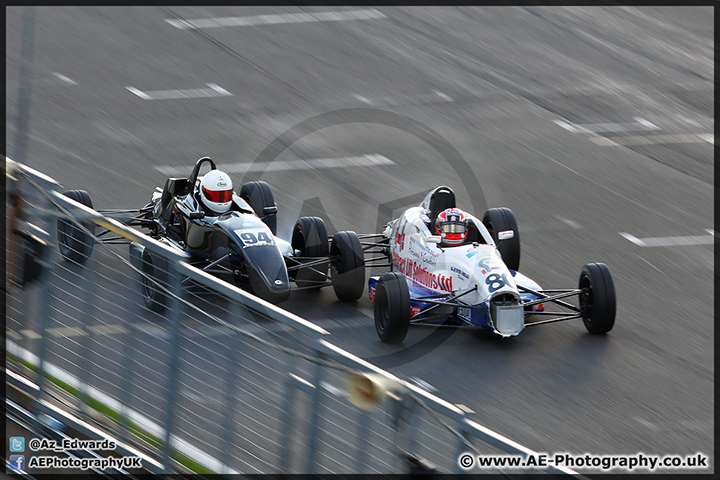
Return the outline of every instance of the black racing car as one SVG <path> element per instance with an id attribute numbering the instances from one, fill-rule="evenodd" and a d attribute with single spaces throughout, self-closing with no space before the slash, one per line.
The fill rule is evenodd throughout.
<path id="1" fill-rule="evenodd" d="M 200 168 L 207 163 L 212 171 L 216 169 L 214 161 L 206 156 L 197 161 L 189 178 L 168 178 L 163 188 L 157 187 L 149 203 L 138 210 L 98 210 L 98 212 L 121 221 L 126 224 L 147 229 L 152 238 L 189 255 L 189 263 L 208 272 L 230 281 L 264 299 L 276 304 L 288 299 L 291 290 L 316 289 L 331 285 L 340 301 L 355 301 L 363 294 L 365 280 L 365 269 L 362 245 L 354 231 L 341 231 L 329 238 L 323 219 L 316 217 L 302 217 L 297 220 L 290 242 L 276 236 L 277 209 L 270 186 L 261 180 L 243 184 L 238 195 L 232 194 L 232 204 L 227 212 L 217 215 L 206 214 L 198 196 Z M 166 261 L 137 243 L 130 242 L 131 259 L 143 272 L 143 295 L 146 305 L 154 311 L 164 311 L 166 296 L 151 278 L 162 283 L 167 280 Z M 58 220 L 58 240 L 60 252 L 66 260 L 83 264 L 92 252 L 94 240 L 67 220 Z M 68 197 L 92 208 L 90 197 L 84 190 L 74 190 L 63 193 Z M 110 230 L 103 230 L 95 236 L 107 243 L 128 242 L 123 237 L 110 237 Z"/>

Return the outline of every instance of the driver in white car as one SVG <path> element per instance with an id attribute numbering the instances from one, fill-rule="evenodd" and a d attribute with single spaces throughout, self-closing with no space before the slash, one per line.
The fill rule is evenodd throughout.
<path id="1" fill-rule="evenodd" d="M 468 220 L 463 211 L 457 208 L 449 208 L 440 212 L 435 221 L 435 232 L 441 239 L 441 245 L 448 246 L 456 246 L 461 245 L 466 242 L 468 231 Z"/>

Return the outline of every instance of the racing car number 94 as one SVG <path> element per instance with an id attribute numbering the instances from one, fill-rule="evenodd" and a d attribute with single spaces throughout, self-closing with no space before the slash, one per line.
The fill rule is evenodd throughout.
<path id="1" fill-rule="evenodd" d="M 251 230 L 243 229 L 241 230 L 235 230 L 235 232 L 238 236 L 243 242 L 245 246 L 250 246 L 273 245 L 274 242 L 271 236 L 266 232 L 262 230 Z"/>

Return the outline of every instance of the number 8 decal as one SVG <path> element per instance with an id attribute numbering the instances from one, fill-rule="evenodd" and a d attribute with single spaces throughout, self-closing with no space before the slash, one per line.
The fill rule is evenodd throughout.
<path id="1" fill-rule="evenodd" d="M 505 285 L 505 280 L 498 274 L 494 273 L 486 276 L 485 283 L 489 286 L 487 290 L 491 293 L 501 288 Z"/>

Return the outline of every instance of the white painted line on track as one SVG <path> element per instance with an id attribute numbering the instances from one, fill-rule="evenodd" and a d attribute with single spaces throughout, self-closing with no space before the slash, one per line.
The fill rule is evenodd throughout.
<path id="1" fill-rule="evenodd" d="M 84 392 L 89 396 L 116 411 L 126 416 L 132 421 L 136 423 L 153 436 L 164 439 L 165 429 L 155 422 L 136 411 L 128 408 L 114 398 L 95 388 L 86 384 L 76 377 L 51 363 L 43 361 L 45 372 L 63 382 Z M 223 464 L 218 460 L 196 447 L 191 443 L 171 434 L 170 443 L 174 449 L 213 471 L 236 474 L 240 473 Z M 40 365 L 40 359 L 34 354 L 11 341 L 7 341 L 6 346 L 8 352 L 34 365 Z"/>
<path id="2" fill-rule="evenodd" d="M 714 231 L 710 230 L 705 231 L 712 231 L 711 235 L 689 236 L 655 237 L 638 238 L 631 234 L 624 232 L 617 232 L 622 236 L 633 243 L 641 247 L 654 247 L 677 246 L 702 245 L 715 244 Z"/>
<path id="3" fill-rule="evenodd" d="M 53 76 L 54 75 L 61 80 L 71 86 L 78 85 L 77 82 L 74 81 L 68 77 L 57 72 L 53 72 Z"/>
<path id="4" fill-rule="evenodd" d="M 227 27 L 269 25 L 337 21 L 366 20 L 387 18 L 386 16 L 375 9 L 362 9 L 358 10 L 334 12 L 330 11 L 324 12 L 291 13 L 285 14 L 272 14 L 249 16 L 221 17 L 187 20 L 165 19 L 167 23 L 179 29 L 195 29 Z"/>
<path id="5" fill-rule="evenodd" d="M 412 105 L 432 103 L 449 102 L 456 102 L 453 98 L 442 92 L 437 90 L 433 90 L 428 94 L 406 95 L 389 96 L 371 97 L 367 97 L 355 94 L 351 95 L 355 98 L 365 104 L 373 106 L 395 106 Z"/>
<path id="6" fill-rule="evenodd" d="M 207 83 L 208 88 L 177 90 L 161 90 L 144 92 L 134 87 L 126 86 L 125 88 L 132 93 L 145 100 L 158 100 L 177 99 L 200 98 L 205 98 L 227 96 L 232 96 L 232 93 L 215 84 Z"/>
<path id="7" fill-rule="evenodd" d="M 362 156 L 348 157 L 289 160 L 278 160 L 270 162 L 248 162 L 229 164 L 223 164 L 222 170 L 227 173 L 266 172 L 296 170 L 306 170 L 328 168 L 364 167 L 371 166 L 393 165 L 395 162 L 380 154 L 367 154 Z M 179 167 L 167 165 L 154 166 L 155 169 L 166 175 L 177 175 L 186 174 L 191 171 L 192 166 L 187 166 Z"/>
<path id="8" fill-rule="evenodd" d="M 627 136 L 605 137 L 594 137 L 589 140 L 600 146 L 623 146 L 642 145 L 665 144 L 701 143 L 704 142 L 714 144 L 714 134 L 677 134 L 673 135 L 649 135 Z"/>
<path id="9" fill-rule="evenodd" d="M 557 119 L 553 121 L 560 126 L 572 132 L 581 132 L 589 134 L 593 134 L 613 132 L 626 132 L 637 131 L 660 130 L 658 126 L 649 121 L 639 117 L 634 117 L 635 122 L 623 123 L 608 123 L 586 124 L 575 124 Z"/>

